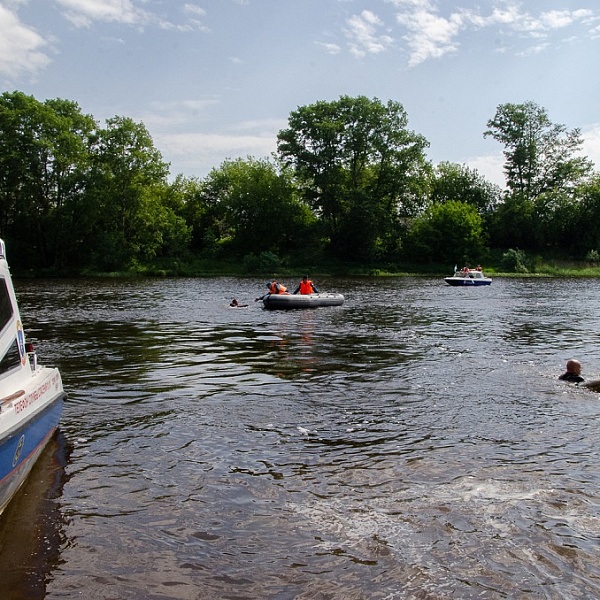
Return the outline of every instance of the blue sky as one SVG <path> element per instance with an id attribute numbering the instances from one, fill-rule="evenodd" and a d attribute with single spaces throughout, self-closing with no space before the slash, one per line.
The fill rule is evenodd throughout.
<path id="1" fill-rule="evenodd" d="M 349 95 L 399 101 L 408 112 L 409 128 L 425 136 L 430 143 L 428 158 L 435 164 L 444 160 L 470 165 L 493 182 L 502 184 L 502 146 L 483 134 L 499 103 L 532 101 L 547 109 L 551 121 L 582 130 L 585 152 L 600 170 L 600 5 L 597 0 L 529 0 L 525 2 L 479 0 L 0 0 L 0 80 L 3 91 L 20 90 L 41 100 L 59 97 L 72 100 L 103 124 L 105 119 L 119 114 L 144 122 L 165 160 L 171 163 L 171 175 L 204 177 L 227 158 L 266 157 L 276 150 L 276 133 L 286 126 L 289 114 L 299 106 Z"/>

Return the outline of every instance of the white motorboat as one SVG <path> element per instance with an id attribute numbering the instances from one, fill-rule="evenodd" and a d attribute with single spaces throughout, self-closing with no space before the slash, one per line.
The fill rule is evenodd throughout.
<path id="1" fill-rule="evenodd" d="M 492 282 L 492 278 L 486 277 L 480 269 L 465 269 L 459 270 L 455 270 L 454 276 L 444 278 L 445 282 L 452 286 L 479 286 L 490 285 Z"/>
<path id="2" fill-rule="evenodd" d="M 4 241 L 0 240 L 0 514 L 25 480 L 32 467 L 57 428 L 61 415 L 65 394 L 59 369 L 39 365 L 32 345 L 26 341 L 7 260 Z"/>

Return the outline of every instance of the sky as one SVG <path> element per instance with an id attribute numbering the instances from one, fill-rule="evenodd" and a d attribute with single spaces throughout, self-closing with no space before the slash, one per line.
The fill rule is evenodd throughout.
<path id="1" fill-rule="evenodd" d="M 0 0 L 0 92 L 19 90 L 38 99 L 63 98 L 77 102 L 83 112 L 92 115 L 100 124 L 117 115 L 143 122 L 170 168 L 171 178 L 179 175 L 202 178 L 227 159 L 270 157 L 276 150 L 277 133 L 286 127 L 290 112 L 318 101 L 333 101 L 345 95 L 398 101 L 408 113 L 408 128 L 428 139 L 427 158 L 435 165 L 443 160 L 468 165 L 494 183 L 504 186 L 502 145 L 483 135 L 499 104 L 533 102 L 546 109 L 551 122 L 582 130 L 583 152 L 600 169 L 600 2 L 589 0 L 309 0 Z"/>

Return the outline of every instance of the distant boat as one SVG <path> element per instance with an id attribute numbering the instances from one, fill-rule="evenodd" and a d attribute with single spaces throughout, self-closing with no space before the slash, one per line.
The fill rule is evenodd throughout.
<path id="1" fill-rule="evenodd" d="M 342 294 L 326 293 L 317 293 L 315 294 L 268 294 L 262 298 L 264 308 L 271 310 L 278 310 L 301 309 L 343 305 L 345 299 Z"/>
<path id="2" fill-rule="evenodd" d="M 454 275 L 444 279 L 446 283 L 452 286 L 480 286 L 489 285 L 492 283 L 492 279 L 485 276 L 481 270 L 477 269 L 465 269 L 459 270 L 455 269 Z"/>
<path id="3" fill-rule="evenodd" d="M 65 394 L 58 369 L 39 365 L 32 345 L 26 342 L 6 255 L 4 242 L 0 239 L 0 515 L 23 483 L 37 459 L 57 428 L 61 415 Z"/>

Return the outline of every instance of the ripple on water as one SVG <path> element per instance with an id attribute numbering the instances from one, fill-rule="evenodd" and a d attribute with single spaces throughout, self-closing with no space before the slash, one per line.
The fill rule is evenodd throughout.
<path id="1" fill-rule="evenodd" d="M 263 280 L 221 278 L 207 280 L 18 282 L 24 322 L 30 325 L 41 360 L 60 367 L 70 395 L 61 427 L 72 451 L 63 473 L 65 480 L 48 516 L 57 528 L 41 576 L 47 598 L 103 597 L 152 598 L 410 598 L 599 597 L 600 485 L 596 461 L 600 426 L 598 395 L 555 381 L 567 358 L 582 355 L 588 376 L 600 362 L 598 284 L 594 281 L 497 280 L 487 289 L 458 290 L 427 278 L 326 279 L 317 283 L 346 295 L 344 307 L 283 313 L 263 311 L 253 299 L 264 286 Z M 579 319 L 564 326 L 574 295 L 578 297 Z M 251 306 L 235 311 L 227 306 L 233 296 Z"/>

